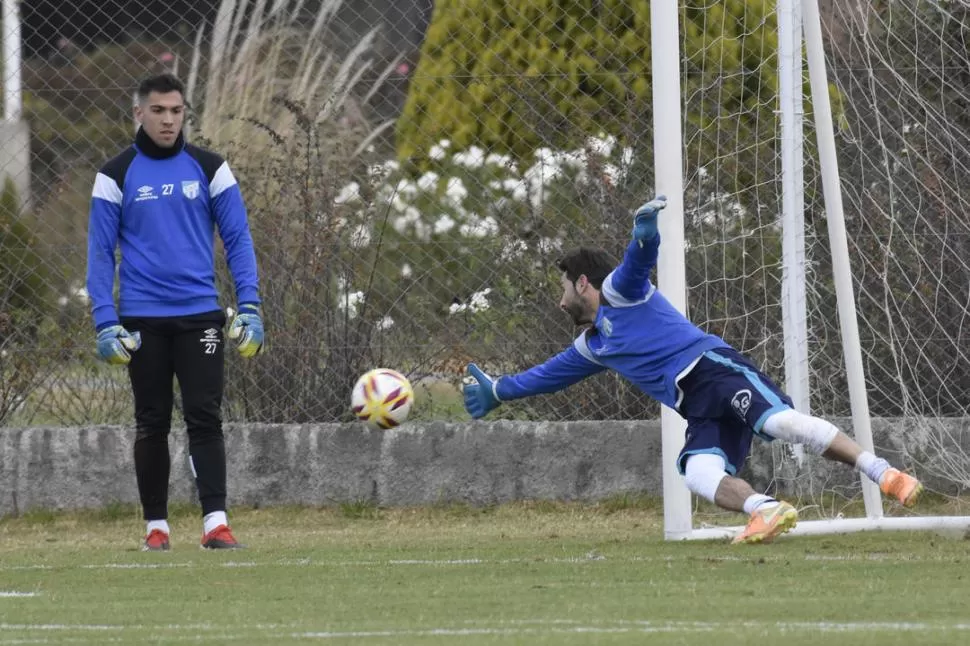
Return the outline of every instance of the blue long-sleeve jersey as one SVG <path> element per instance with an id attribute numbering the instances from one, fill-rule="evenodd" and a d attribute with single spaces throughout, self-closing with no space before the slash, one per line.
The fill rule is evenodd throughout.
<path id="1" fill-rule="evenodd" d="M 670 304 L 649 280 L 649 275 L 657 260 L 660 240 L 658 235 L 641 246 L 636 240 L 627 247 L 622 263 L 607 276 L 602 285 L 600 303 L 593 326 L 575 339 L 572 346 L 540 365 L 518 374 L 503 376 L 496 381 L 495 394 L 503 401 L 561 390 L 589 376 L 607 369 L 614 370 L 651 397 L 676 410 L 681 402 L 677 381 L 693 367 L 705 351 L 728 346 L 720 337 L 703 332 Z"/>
<path id="2" fill-rule="evenodd" d="M 96 176 L 92 195 L 88 235 L 87 287 L 96 329 L 117 323 L 120 316 L 168 317 L 196 314 L 219 309 L 214 262 L 214 237 L 216 226 L 225 247 L 227 262 L 235 284 L 237 303 L 259 303 L 257 267 L 246 211 L 237 183 L 227 163 L 216 154 L 186 143 L 180 134 L 174 148 L 158 147 L 142 129 L 138 131 L 133 145 L 105 164 Z M 115 250 L 120 246 L 121 254 L 119 271 L 120 295 L 117 309 L 114 302 Z"/>

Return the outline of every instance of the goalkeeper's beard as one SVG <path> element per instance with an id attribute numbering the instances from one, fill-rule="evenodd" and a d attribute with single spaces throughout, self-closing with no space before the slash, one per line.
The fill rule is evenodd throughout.
<path id="1" fill-rule="evenodd" d="M 593 322 L 587 314 L 581 303 L 571 303 L 563 308 L 566 313 L 571 317 L 576 326 L 586 326 L 592 324 Z"/>

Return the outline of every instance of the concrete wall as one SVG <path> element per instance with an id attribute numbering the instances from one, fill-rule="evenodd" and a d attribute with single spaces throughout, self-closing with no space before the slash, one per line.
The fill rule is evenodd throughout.
<path id="1" fill-rule="evenodd" d="M 478 505 L 524 499 L 594 500 L 629 491 L 661 495 L 661 445 L 658 421 L 534 423 L 500 421 L 492 423 L 445 423 L 411 424 L 390 432 L 367 431 L 359 425 L 230 425 L 226 428 L 230 479 L 230 503 L 263 506 L 282 504 L 328 505 L 365 500 L 388 506 L 462 502 Z M 138 502 L 131 455 L 133 431 L 117 427 L 0 429 L 0 516 L 36 508 L 62 509 L 96 507 L 115 502 Z M 850 494 L 858 491 L 858 479 L 851 470 L 813 457 L 801 470 L 786 462 L 779 470 L 771 454 L 782 449 L 756 440 L 753 456 L 743 473 L 760 489 L 781 485 L 792 495 L 818 494 L 819 487 Z M 933 465 L 935 452 L 924 424 L 909 426 L 889 420 L 873 420 L 876 443 L 887 457 L 901 466 L 914 466 L 931 488 L 953 493 L 970 487 L 970 482 L 938 477 Z M 195 501 L 195 492 L 188 465 L 184 430 L 176 429 L 172 439 L 172 501 Z M 963 458 L 964 470 L 970 468 L 970 422 L 966 420 L 935 420 L 934 428 L 946 428 Z"/>

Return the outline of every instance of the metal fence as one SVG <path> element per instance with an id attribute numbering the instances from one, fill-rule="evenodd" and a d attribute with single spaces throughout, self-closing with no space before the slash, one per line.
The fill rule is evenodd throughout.
<path id="1" fill-rule="evenodd" d="M 9 181 L 0 200 L 0 425 L 126 423 L 133 417 L 126 373 L 96 361 L 84 277 L 88 207 L 95 171 L 130 142 L 132 94 L 142 76 L 172 69 L 188 83 L 189 138 L 228 157 L 247 202 L 260 267 L 268 352 L 252 362 L 229 356 L 226 419 L 274 422 L 347 420 L 350 385 L 362 371 L 380 365 L 408 372 L 420 390 L 416 418 L 461 418 L 458 382 L 469 359 L 496 373 L 525 369 L 565 347 L 576 332 L 558 309 L 557 257 L 578 244 L 601 245 L 618 256 L 629 233 L 631 208 L 653 195 L 651 93 L 671 90 L 651 85 L 650 3 L 613 0 L 409 0 L 224 0 L 220 2 L 33 2 L 22 3 L 22 65 L 10 66 L 15 21 L 5 12 L 6 90 L 22 78 L 22 117 L 7 109 L 1 167 Z M 826 51 L 871 408 L 875 414 L 918 418 L 967 413 L 968 239 L 968 11 L 957 4 L 874 2 L 823 4 Z M 689 312 L 695 322 L 741 348 L 784 383 L 780 214 L 782 199 L 778 34 L 779 14 L 773 3 L 756 0 L 683 0 L 680 9 Z M 814 411 L 836 415 L 849 411 L 809 99 L 805 101 L 805 201 L 809 371 Z M 600 375 L 566 392 L 504 406 L 500 415 L 541 419 L 625 419 L 657 414 L 656 406 L 615 376 Z M 232 288 L 222 271 L 224 306 L 232 306 Z"/>

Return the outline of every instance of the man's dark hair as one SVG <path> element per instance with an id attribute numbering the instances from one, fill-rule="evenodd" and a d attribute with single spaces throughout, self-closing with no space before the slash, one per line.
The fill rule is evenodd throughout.
<path id="1" fill-rule="evenodd" d="M 137 94 L 140 102 L 146 100 L 151 92 L 157 92 L 163 94 L 175 91 L 180 93 L 184 99 L 185 92 L 184 85 L 174 74 L 166 73 L 146 78 L 140 83 Z"/>
<path id="2" fill-rule="evenodd" d="M 563 272 L 571 282 L 575 283 L 581 275 L 585 275 L 594 288 L 600 290 L 603 282 L 607 276 L 615 267 L 614 261 L 605 251 L 586 247 L 581 247 L 570 251 L 557 262 L 558 269 Z"/>

